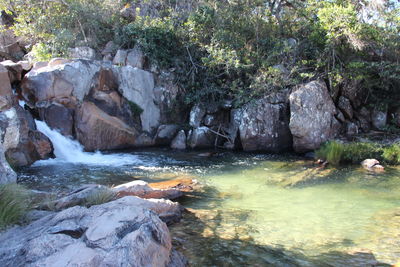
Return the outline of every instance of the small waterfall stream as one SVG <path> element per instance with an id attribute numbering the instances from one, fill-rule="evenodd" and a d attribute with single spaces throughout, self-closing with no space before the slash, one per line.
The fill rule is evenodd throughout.
<path id="1" fill-rule="evenodd" d="M 113 154 L 111 155 L 103 154 L 100 152 L 85 152 L 82 145 L 78 141 L 68 138 L 64 136 L 59 132 L 51 129 L 45 122 L 41 121 L 35 120 L 36 125 L 39 131 L 43 133 L 50 139 L 53 144 L 54 149 L 55 159 L 45 160 L 39 161 L 34 165 L 41 164 L 58 163 L 62 162 L 78 164 L 98 165 L 117 166 L 139 163 L 141 162 L 137 156 L 128 154 Z"/>

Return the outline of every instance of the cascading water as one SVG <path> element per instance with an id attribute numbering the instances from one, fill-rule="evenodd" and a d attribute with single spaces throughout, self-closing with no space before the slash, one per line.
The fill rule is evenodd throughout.
<path id="1" fill-rule="evenodd" d="M 52 130 L 45 122 L 41 121 L 35 120 L 36 125 L 39 131 L 43 133 L 50 139 L 53 144 L 54 149 L 55 159 L 46 160 L 42 161 L 39 161 L 34 165 L 41 164 L 57 163 L 64 162 L 78 164 L 98 165 L 119 166 L 130 164 L 140 163 L 141 162 L 138 157 L 133 155 L 127 154 L 118 154 L 106 155 L 99 152 L 89 153 L 91 152 L 84 152 L 82 145 L 78 141 L 68 138 L 64 136 L 56 130 Z"/>

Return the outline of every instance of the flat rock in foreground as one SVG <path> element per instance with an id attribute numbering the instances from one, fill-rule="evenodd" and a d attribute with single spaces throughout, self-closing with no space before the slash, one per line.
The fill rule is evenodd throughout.
<path id="1" fill-rule="evenodd" d="M 127 197 L 104 204 L 87 208 L 78 206 L 44 217 L 26 226 L 13 228 L 0 235 L 0 266 L 107 266 L 183 266 L 183 260 L 172 250 L 171 239 L 167 226 L 156 214 L 148 209 L 145 209 L 137 202 L 141 199 L 134 197 Z"/>

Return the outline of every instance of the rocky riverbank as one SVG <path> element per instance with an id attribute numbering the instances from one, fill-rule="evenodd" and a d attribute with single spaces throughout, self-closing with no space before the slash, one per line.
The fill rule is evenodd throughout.
<path id="1" fill-rule="evenodd" d="M 52 157 L 52 145 L 46 136 L 37 131 L 33 118 L 45 121 L 50 128 L 58 130 L 62 134 L 77 140 L 83 145 L 86 151 L 109 150 L 155 146 L 170 146 L 175 149 L 187 149 L 222 148 L 248 151 L 281 152 L 293 150 L 300 153 L 315 150 L 324 142 L 339 137 L 351 138 L 360 133 L 366 133 L 373 129 L 384 129 L 389 116 L 396 117 L 397 113 L 380 112 L 368 109 L 362 105 L 362 96 L 348 88 L 339 96 L 332 96 L 324 81 L 315 81 L 286 90 L 268 95 L 238 108 L 233 107 L 229 99 L 222 103 L 199 103 L 192 107 L 183 103 L 184 92 L 175 82 L 174 73 L 136 63 L 146 60 L 143 54 L 138 49 L 130 51 L 118 51 L 113 61 L 101 61 L 81 59 L 54 59 L 49 62 L 39 62 L 31 66 L 26 62 L 15 63 L 8 61 L 0 63 L 2 88 L 0 122 L 2 133 L 2 144 L 7 160 L 13 167 L 28 166 L 37 160 Z M 126 59 L 117 60 L 127 54 Z M 135 63 L 127 58 L 135 58 Z"/>

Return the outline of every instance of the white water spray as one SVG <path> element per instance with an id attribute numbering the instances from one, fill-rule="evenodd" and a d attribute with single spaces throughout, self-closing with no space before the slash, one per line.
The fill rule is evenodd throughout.
<path id="1" fill-rule="evenodd" d="M 53 144 L 54 149 L 55 159 L 45 160 L 39 161 L 34 165 L 39 165 L 55 163 L 63 163 L 61 162 L 80 164 L 96 165 L 119 166 L 132 164 L 136 164 L 142 162 L 135 155 L 125 154 L 114 154 L 106 155 L 99 152 L 84 152 L 83 146 L 77 141 L 66 137 L 57 131 L 50 129 L 46 123 L 42 121 L 35 120 L 36 125 L 39 131 L 43 133 L 50 139 Z"/>

